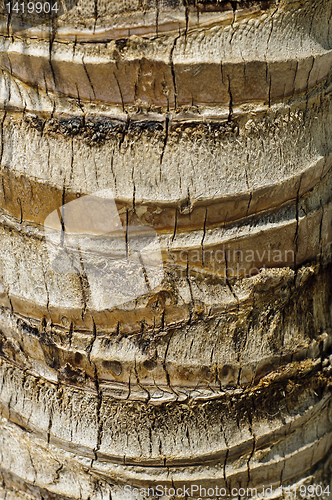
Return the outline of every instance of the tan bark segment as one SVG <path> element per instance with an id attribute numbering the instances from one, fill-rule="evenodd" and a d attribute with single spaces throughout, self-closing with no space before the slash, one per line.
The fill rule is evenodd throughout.
<path id="1" fill-rule="evenodd" d="M 0 81 L 1 131 L 0 210 L 0 497 L 7 500 L 58 499 L 102 500 L 136 498 L 123 487 L 193 486 L 225 488 L 233 499 L 232 488 L 257 488 L 244 498 L 261 499 L 263 485 L 273 486 L 276 498 L 286 498 L 280 487 L 319 484 L 332 492 L 331 473 L 332 274 L 331 63 L 331 0 L 200 2 L 85 0 L 70 3 L 63 1 L 67 9 L 49 26 L 0 14 Z M 128 282 L 111 273 L 108 255 L 116 255 L 118 268 L 130 261 Z M 144 261 L 132 261 L 137 237 L 149 242 Z M 147 290 L 143 293 L 138 286 L 142 267 Z"/>

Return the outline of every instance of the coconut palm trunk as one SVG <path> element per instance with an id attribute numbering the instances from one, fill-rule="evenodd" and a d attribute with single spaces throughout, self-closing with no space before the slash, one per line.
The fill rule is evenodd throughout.
<path id="1" fill-rule="evenodd" d="M 332 0 L 186 0 L 65 0 L 45 2 L 3 2 L 0 21 L 0 178 L 0 498 L 4 500 L 115 500 L 143 498 L 226 498 L 235 499 L 332 498 L 332 26 Z"/>

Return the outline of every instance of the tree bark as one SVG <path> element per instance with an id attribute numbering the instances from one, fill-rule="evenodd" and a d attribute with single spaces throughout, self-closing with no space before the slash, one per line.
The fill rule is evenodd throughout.
<path id="1" fill-rule="evenodd" d="M 0 499 L 96 499 L 157 498 L 175 498 L 265 498 L 267 486 L 275 498 L 291 498 L 287 486 L 303 498 L 332 498 L 332 381 L 332 140 L 332 56 L 332 0 L 155 1 L 65 0 L 51 17 L 14 12 L 15 3 L 3 5 L 0 20 L 0 105 L 1 109 L 0 258 Z"/>

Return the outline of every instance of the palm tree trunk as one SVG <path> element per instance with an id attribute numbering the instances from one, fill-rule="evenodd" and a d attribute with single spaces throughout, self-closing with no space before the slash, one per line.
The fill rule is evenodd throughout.
<path id="1" fill-rule="evenodd" d="M 332 59 L 331 0 L 199 1 L 142 0 L 138 1 L 62 1 L 50 17 L 24 13 L 14 11 L 16 3 L 4 4 L 1 16 L 0 63 L 1 148 L 0 219 L 0 452 L 0 499 L 67 499 L 98 500 L 132 498 L 180 497 L 275 498 L 332 498 L 332 381 L 332 140 Z"/>

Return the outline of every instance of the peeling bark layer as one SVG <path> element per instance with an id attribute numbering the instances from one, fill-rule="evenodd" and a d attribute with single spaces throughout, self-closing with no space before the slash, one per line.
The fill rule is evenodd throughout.
<path id="1" fill-rule="evenodd" d="M 273 486 L 275 498 L 287 498 L 280 487 L 316 484 L 332 491 L 331 474 L 332 425 L 331 396 L 332 350 L 332 112 L 332 74 L 331 1 L 191 1 L 123 2 L 82 0 L 74 3 L 49 24 L 8 18 L 6 11 L 0 12 L 0 161 L 0 411 L 0 499 L 130 499 L 123 487 L 179 487 L 225 488 L 229 494 L 234 488 L 258 489 L 240 498 L 262 498 L 262 486 Z M 121 255 L 119 267 L 123 271 L 136 238 L 147 238 L 146 261 L 129 261 L 130 291 L 112 273 L 108 254 Z M 142 266 L 147 290 L 135 292 Z"/>

